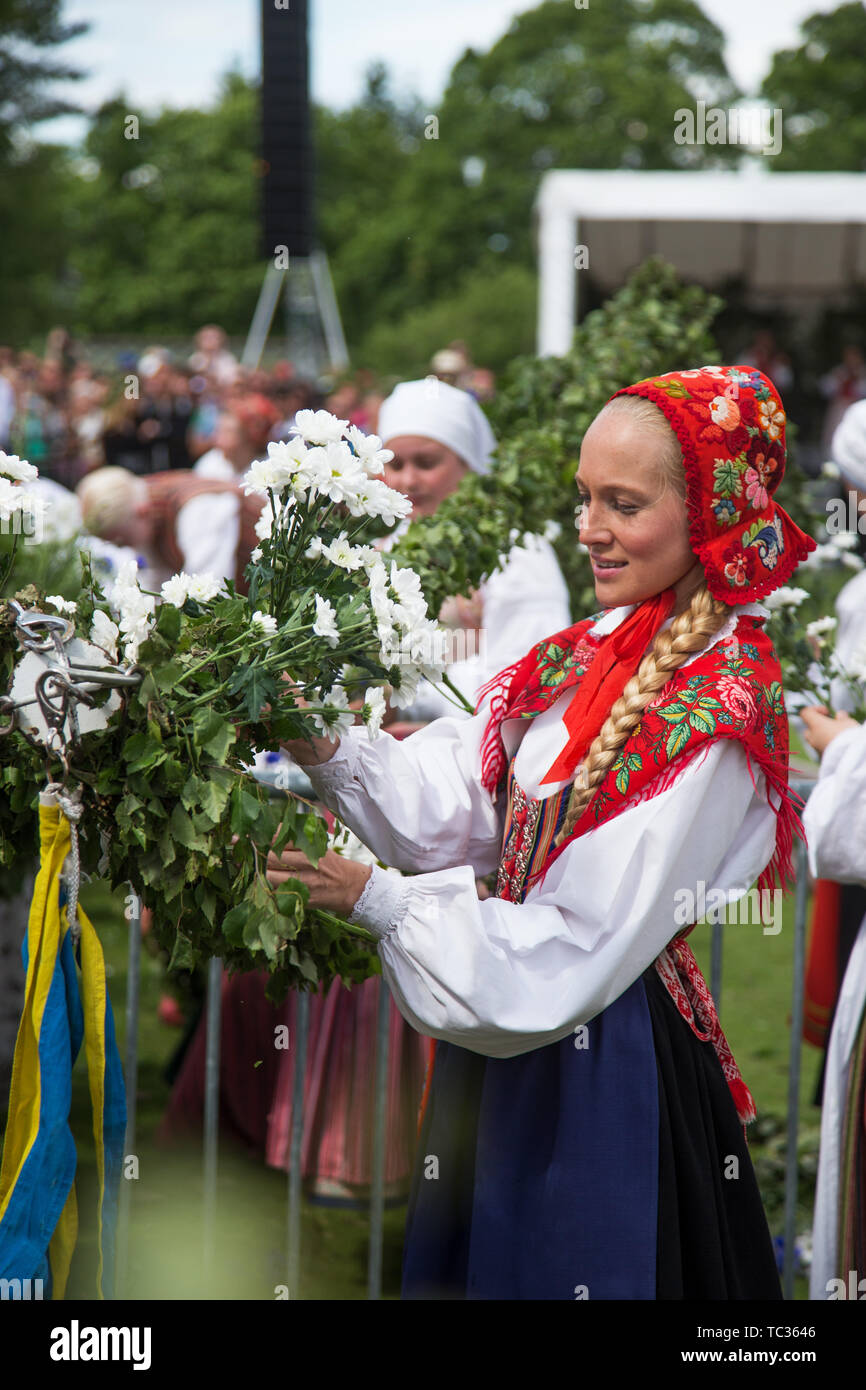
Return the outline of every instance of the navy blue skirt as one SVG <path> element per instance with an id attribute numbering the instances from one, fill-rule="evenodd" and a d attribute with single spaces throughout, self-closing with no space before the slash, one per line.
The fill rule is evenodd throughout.
<path id="1" fill-rule="evenodd" d="M 743 1131 L 714 1049 L 693 1035 L 652 967 L 596 1019 L 563 1041 L 510 1059 L 490 1059 L 440 1041 L 410 1194 L 403 1268 L 404 1299 L 721 1299 L 781 1299 L 772 1244 Z"/>

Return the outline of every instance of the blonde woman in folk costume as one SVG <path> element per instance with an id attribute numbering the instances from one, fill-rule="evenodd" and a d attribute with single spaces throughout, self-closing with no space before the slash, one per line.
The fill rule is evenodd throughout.
<path id="1" fill-rule="evenodd" d="M 437 1041 L 406 1228 L 403 1297 L 507 1299 L 736 1299 L 781 1297 L 770 1238 L 743 1131 L 755 1112 L 674 909 L 683 889 L 723 890 L 731 900 L 790 875 L 792 836 L 802 831 L 787 790 L 787 728 L 778 667 L 758 600 L 786 582 L 813 545 L 772 498 L 785 466 L 784 411 L 772 382 L 755 369 L 715 366 L 666 374 L 626 388 L 606 404 L 585 435 L 576 479 L 581 496 L 580 539 L 589 548 L 601 613 L 543 641 L 489 684 L 473 719 L 441 718 L 402 742 L 349 732 L 342 740 L 292 744 L 321 796 L 385 863 L 421 871 L 408 880 L 326 856 L 316 871 L 293 849 L 270 863 L 273 881 L 294 873 L 309 884 L 312 902 L 346 913 L 376 933 L 385 976 L 406 1019 Z M 498 869 L 496 896 L 480 901 L 474 879 Z M 740 1178 L 728 1180 L 735 1155 Z"/>

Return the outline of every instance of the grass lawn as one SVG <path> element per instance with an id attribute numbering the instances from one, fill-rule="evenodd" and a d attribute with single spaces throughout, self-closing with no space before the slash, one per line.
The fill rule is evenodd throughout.
<path id="1" fill-rule="evenodd" d="M 157 1020 L 156 1007 L 165 985 L 161 965 L 142 952 L 137 1132 L 138 1180 L 131 1184 L 130 1254 L 125 1295 L 134 1299 L 274 1299 L 278 1286 L 287 1284 L 287 1176 L 221 1149 L 215 1257 L 205 1269 L 202 1256 L 202 1167 L 199 1155 L 170 1153 L 154 1145 L 153 1136 L 170 1091 L 162 1073 L 180 1035 Z M 729 925 L 725 930 L 721 1018 L 726 1035 L 756 1102 L 759 1118 L 749 1137 L 772 1233 L 782 1234 L 785 1136 L 793 949 L 793 898 L 787 898 L 779 935 L 764 935 L 760 926 Z M 362 1299 L 366 1297 L 367 1214 L 304 1203 L 300 1288 L 289 1295 L 306 1299 Z M 95 1165 L 89 1137 L 90 1120 L 86 1073 L 80 1056 L 74 1078 L 73 1126 L 79 1145 L 79 1195 L 80 1235 L 67 1296 L 90 1299 L 95 1286 Z M 125 1057 L 126 927 L 121 893 L 113 900 L 104 884 L 87 885 L 82 898 L 104 944 L 121 1053 Z M 819 1114 L 811 1102 L 818 1065 L 817 1053 L 806 1045 L 803 1051 L 800 1142 L 802 1165 L 797 1233 L 810 1228 Z M 405 1206 L 385 1212 L 384 1297 L 398 1298 Z M 699 924 L 691 938 L 700 964 L 709 980 L 709 927 Z M 805 1297 L 805 1281 L 798 1278 L 797 1297 Z"/>

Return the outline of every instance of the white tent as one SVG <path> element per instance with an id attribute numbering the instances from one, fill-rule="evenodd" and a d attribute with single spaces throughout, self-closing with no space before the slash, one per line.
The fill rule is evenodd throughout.
<path id="1" fill-rule="evenodd" d="M 749 168 L 738 171 L 550 171 L 541 181 L 536 201 L 539 258 L 538 353 L 560 355 L 570 347 L 577 315 L 579 276 L 588 272 L 601 288 L 610 292 L 621 286 L 629 271 L 655 253 L 672 263 L 684 279 L 712 288 L 740 275 L 756 307 L 768 307 L 834 303 L 842 306 L 854 285 L 866 285 L 866 174 L 775 173 Z"/>

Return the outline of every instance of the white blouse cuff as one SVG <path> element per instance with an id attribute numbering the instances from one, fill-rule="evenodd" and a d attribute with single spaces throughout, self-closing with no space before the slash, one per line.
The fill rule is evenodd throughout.
<path id="1" fill-rule="evenodd" d="M 341 737 L 337 750 L 323 763 L 304 765 L 303 769 L 316 790 L 326 794 L 345 785 L 353 778 L 358 760 L 358 750 L 354 739 L 349 731 Z M 364 737 L 367 737 L 366 731 L 362 731 Z"/>
<path id="2" fill-rule="evenodd" d="M 364 926 L 380 939 L 384 937 L 404 918 L 409 889 L 408 882 L 398 870 L 385 869 L 373 864 L 370 876 L 348 919 L 349 923 Z"/>

